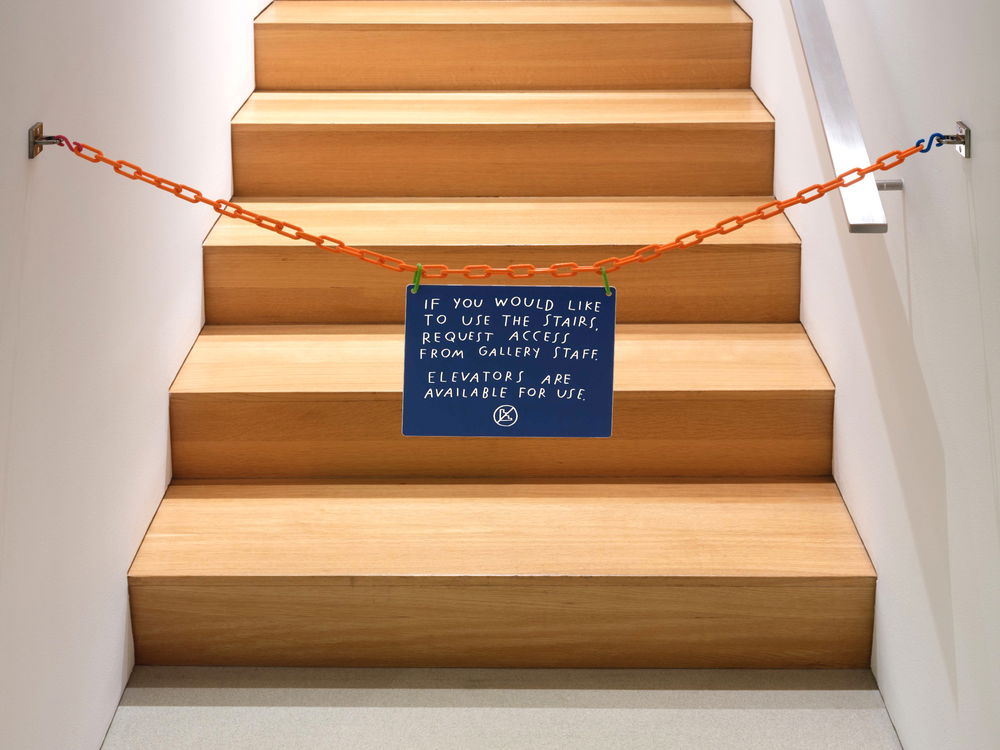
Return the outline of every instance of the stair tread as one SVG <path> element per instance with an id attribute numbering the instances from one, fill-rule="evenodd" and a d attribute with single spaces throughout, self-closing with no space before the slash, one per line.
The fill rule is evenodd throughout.
<path id="1" fill-rule="evenodd" d="M 171 388 L 171 394 L 210 393 L 304 393 L 397 394 L 401 391 L 403 362 L 403 328 L 398 325 L 347 325 L 259 326 L 205 326 Z M 830 396 L 834 386 L 800 324 L 635 324 L 618 326 L 615 351 L 615 391 L 656 392 L 680 397 L 714 392 L 771 393 Z M 451 369 L 444 360 L 441 370 Z"/>
<path id="2" fill-rule="evenodd" d="M 444 0 L 349 0 L 300 2 L 277 0 L 260 15 L 255 24 L 256 88 L 268 91 L 370 91 L 393 90 L 427 91 L 605 89 L 736 89 L 749 87 L 752 22 L 733 0 Z"/>
<path id="3" fill-rule="evenodd" d="M 731 126 L 773 128 L 773 119 L 751 90 L 694 90 L 690 91 L 584 91 L 446 92 L 254 92 L 233 119 L 233 126 L 324 126 L 328 128 L 358 126 L 469 126 L 564 125 L 573 126 L 622 124 L 655 126 L 686 124 L 719 127 Z"/>
<path id="4" fill-rule="evenodd" d="M 681 482 L 567 483 L 422 483 L 174 485 L 169 489 L 129 572 L 133 584 L 189 577 L 448 577 L 493 576 L 747 578 L 874 577 L 874 571 L 833 482 Z"/>
<path id="5" fill-rule="evenodd" d="M 257 25 L 286 24 L 591 24 L 729 24 L 750 25 L 750 18 L 731 0 L 506 0 L 502 2 L 495 0 L 276 0 L 256 20 Z"/>
<path id="6" fill-rule="evenodd" d="M 725 218 L 747 212 L 771 197 L 733 197 L 573 198 L 387 198 L 381 199 L 271 198 L 235 198 L 249 210 L 282 219 L 316 233 L 331 234 L 361 247 L 418 247 L 555 246 L 640 246 L 651 242 L 666 241 L 692 229 L 708 227 Z M 223 215 L 205 240 L 205 247 L 257 246 L 263 247 L 308 246 L 301 242 Z M 799 245 L 799 238 L 786 217 L 780 216 L 770 220 L 751 223 L 739 231 L 709 238 L 701 245 Z"/>

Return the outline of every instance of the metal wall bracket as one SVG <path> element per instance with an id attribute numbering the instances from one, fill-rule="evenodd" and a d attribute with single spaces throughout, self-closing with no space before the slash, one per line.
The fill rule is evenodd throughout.
<path id="1" fill-rule="evenodd" d="M 955 145 L 957 153 L 965 159 L 971 158 L 971 129 L 963 121 L 956 121 L 956 134 L 950 135 L 946 135 L 940 138 L 940 143 L 948 145 Z"/>
<path id="2" fill-rule="evenodd" d="M 55 145 L 61 143 L 57 137 L 44 135 L 43 123 L 37 122 L 29 128 L 28 135 L 28 159 L 34 159 L 42 152 L 44 145 Z"/>
<path id="3" fill-rule="evenodd" d="M 904 184 L 902 179 L 876 179 L 877 190 L 881 192 L 888 191 L 904 191 Z"/>

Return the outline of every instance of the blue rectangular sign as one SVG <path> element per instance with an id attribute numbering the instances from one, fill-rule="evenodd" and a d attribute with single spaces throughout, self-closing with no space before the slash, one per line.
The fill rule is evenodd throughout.
<path id="1" fill-rule="evenodd" d="M 423 285 L 414 294 L 412 285 L 406 289 L 405 348 L 402 433 L 407 436 L 556 437 L 611 437 L 612 425 L 614 340 L 616 315 L 616 290 L 609 297 L 602 286 L 535 286 Z"/>

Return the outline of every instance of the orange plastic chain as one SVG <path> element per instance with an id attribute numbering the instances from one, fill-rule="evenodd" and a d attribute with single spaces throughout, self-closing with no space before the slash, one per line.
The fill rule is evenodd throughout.
<path id="1" fill-rule="evenodd" d="M 442 264 L 422 264 L 422 278 L 433 279 L 457 275 L 472 279 L 483 279 L 502 275 L 515 279 L 528 278 L 538 275 L 569 277 L 582 273 L 610 273 L 634 262 L 643 263 L 656 259 L 666 252 L 694 247 L 709 237 L 731 233 L 754 221 L 770 219 L 783 213 L 792 206 L 809 203 L 836 189 L 853 185 L 872 172 L 889 170 L 898 166 L 911 156 L 921 151 L 922 141 L 906 149 L 888 152 L 867 167 L 857 167 L 842 173 L 830 181 L 805 188 L 789 199 L 770 201 L 745 214 L 727 217 L 708 229 L 689 231 L 664 244 L 650 244 L 637 249 L 627 256 L 606 258 L 589 265 L 580 265 L 574 262 L 553 263 L 545 268 L 525 263 L 499 267 L 487 265 L 469 265 L 456 269 Z M 314 235 L 293 224 L 247 210 L 240 205 L 226 200 L 211 200 L 194 188 L 160 177 L 126 161 L 109 159 L 99 150 L 81 142 L 72 142 L 64 136 L 57 136 L 59 142 L 77 156 L 93 163 L 102 163 L 112 167 L 117 174 L 149 184 L 189 202 L 209 205 L 219 214 L 249 222 L 288 238 L 308 241 L 328 252 L 341 253 L 398 272 L 415 272 L 418 266 L 376 251 L 352 247 L 340 240 L 326 235 Z"/>

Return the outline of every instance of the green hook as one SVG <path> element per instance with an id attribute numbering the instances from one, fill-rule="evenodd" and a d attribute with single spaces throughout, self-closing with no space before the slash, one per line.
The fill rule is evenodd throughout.
<path id="1" fill-rule="evenodd" d="M 601 270 L 603 280 L 604 288 L 606 296 L 611 296 L 612 294 L 610 287 L 606 269 L 602 265 Z"/>
<path id="2" fill-rule="evenodd" d="M 418 262 L 416 269 L 414 273 L 413 284 L 413 288 L 411 289 L 411 293 L 416 294 L 419 289 L 421 281 L 422 275 L 422 264 Z"/>

